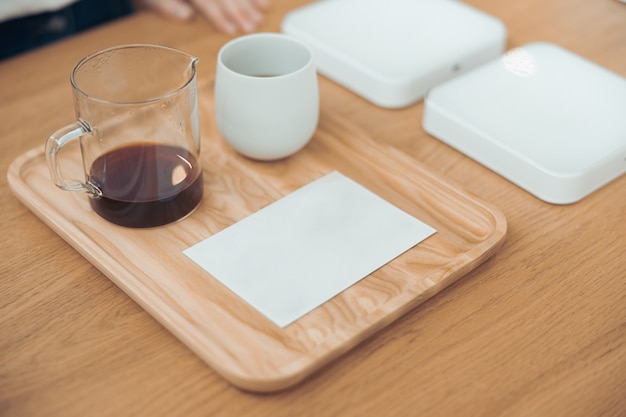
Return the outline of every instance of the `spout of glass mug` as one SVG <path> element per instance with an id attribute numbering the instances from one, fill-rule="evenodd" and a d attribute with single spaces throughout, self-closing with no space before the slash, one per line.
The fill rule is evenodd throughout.
<path id="1" fill-rule="evenodd" d="M 196 66 L 199 61 L 199 58 L 185 53 L 188 57 L 189 59 L 189 65 L 188 67 L 190 76 L 189 77 L 189 81 L 190 81 L 195 78 L 196 70 Z M 180 53 L 184 53 L 185 52 L 182 52 Z"/>
<path id="2" fill-rule="evenodd" d="M 169 52 L 173 53 L 178 54 L 182 57 L 185 57 L 186 60 L 187 61 L 181 59 L 180 65 L 186 62 L 186 65 L 182 72 L 185 76 L 187 78 L 187 82 L 190 82 L 195 77 L 196 73 L 196 66 L 199 61 L 199 58 L 182 51 L 175 49 L 167 47 L 160 47 Z M 179 69 L 174 69 L 174 73 L 175 72 L 180 70 L 180 66 L 178 64 Z"/>
<path id="3" fill-rule="evenodd" d="M 199 62 L 199 58 L 189 55 L 190 61 L 190 67 L 192 71 L 193 74 L 195 74 L 196 69 L 195 69 L 198 62 Z"/>
<path id="4" fill-rule="evenodd" d="M 183 72 L 188 76 L 188 82 L 195 77 L 196 71 L 196 66 L 199 61 L 199 58 L 182 51 L 168 48 L 172 52 L 182 55 L 188 59 L 186 68 Z"/>

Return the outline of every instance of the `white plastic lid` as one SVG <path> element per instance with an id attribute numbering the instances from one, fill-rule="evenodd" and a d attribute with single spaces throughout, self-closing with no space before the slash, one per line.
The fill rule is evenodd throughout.
<path id="1" fill-rule="evenodd" d="M 429 133 L 463 152 L 544 200 L 552 203 L 563 204 L 575 202 L 626 171 L 626 79 L 551 43 L 532 43 L 508 52 L 500 58 L 432 89 L 425 100 L 423 127 Z"/>
<path id="2" fill-rule="evenodd" d="M 283 32 L 298 38 L 308 44 L 314 51 L 319 72 L 376 104 L 385 107 L 404 107 L 422 98 L 428 89 L 466 70 L 473 68 L 502 54 L 505 47 L 506 29 L 500 21 L 476 9 L 454 0 L 322 0 L 292 11 L 285 18 L 282 25 Z"/>

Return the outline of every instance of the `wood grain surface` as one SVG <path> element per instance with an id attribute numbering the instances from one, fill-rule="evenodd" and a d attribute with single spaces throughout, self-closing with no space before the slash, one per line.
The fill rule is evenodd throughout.
<path id="1" fill-rule="evenodd" d="M 421 127 L 422 102 L 401 110 L 379 109 L 321 76 L 322 125 L 330 132 L 349 132 L 395 148 L 421 163 L 427 170 L 504 212 L 508 225 L 507 237 L 499 252 L 451 286 L 415 308 L 303 382 L 277 394 L 260 395 L 242 391 L 225 380 L 36 216 L 10 192 L 5 175 L 1 175 L 0 304 L 0 416 L 529 416 L 624 416 L 626 401 L 626 177 L 619 178 L 578 203 L 562 207 L 544 203 L 504 179 L 425 133 Z M 139 14 L 48 47 L 0 63 L 0 165 L 4 173 L 16 157 L 41 144 L 53 130 L 75 118 L 68 78 L 72 66 L 86 54 L 115 44 L 137 42 L 158 43 L 180 48 L 199 57 L 199 83 L 203 96 L 212 94 L 216 52 L 230 37 L 216 33 L 202 21 L 186 25 L 166 22 L 150 14 Z M 626 6 L 617 0 L 531 0 L 517 3 L 488 0 L 470 0 L 470 4 L 501 19 L 508 28 L 508 48 L 539 40 L 553 42 L 626 77 Z M 303 0 L 272 0 L 272 8 L 261 30 L 276 31 L 285 12 L 308 2 Z M 210 99 L 204 101 L 201 118 L 203 140 L 220 140 L 214 124 Z"/>
<path id="2" fill-rule="evenodd" d="M 163 227 L 139 230 L 112 225 L 93 213 L 85 193 L 62 192 L 52 183 L 43 150 L 38 147 L 17 158 L 8 171 L 9 185 L 24 204 L 212 367 L 237 386 L 254 392 L 268 392 L 284 389 L 300 381 L 400 316 L 453 283 L 495 253 L 505 239 L 506 221 L 501 212 L 437 178 L 404 153 L 369 140 L 346 122 L 325 114 L 311 142 L 302 150 L 288 159 L 272 163 L 252 161 L 237 154 L 222 140 L 207 140 L 203 143 L 202 160 L 205 186 L 203 203 L 192 214 L 181 221 Z M 435 228 L 436 234 L 407 251 L 367 277 L 285 328 L 276 326 L 183 254 L 184 250 L 324 175 L 338 170 L 401 209 Z M 82 161 L 76 145 L 74 159 L 65 156 L 64 169 L 80 173 Z M 208 91 L 199 100 L 202 107 L 213 100 Z"/>

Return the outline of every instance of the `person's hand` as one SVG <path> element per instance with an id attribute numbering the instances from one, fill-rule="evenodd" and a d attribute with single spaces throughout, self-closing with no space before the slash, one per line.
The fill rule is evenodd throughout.
<path id="1" fill-rule="evenodd" d="M 269 4 L 269 0 L 138 0 L 138 5 L 152 10 L 168 18 L 183 21 L 192 20 L 198 13 L 206 19 L 216 28 L 223 33 L 234 34 L 240 32 L 248 33 L 254 31 L 262 21 Z"/>

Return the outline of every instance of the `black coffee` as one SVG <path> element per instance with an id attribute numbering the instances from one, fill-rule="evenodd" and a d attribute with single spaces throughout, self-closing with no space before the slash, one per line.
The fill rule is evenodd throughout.
<path id="1" fill-rule="evenodd" d="M 116 224 L 129 227 L 144 228 L 164 225 L 180 219 L 192 211 L 200 202 L 203 192 L 202 172 L 196 158 L 186 150 L 178 147 L 151 143 L 152 144 L 135 144 L 116 149 L 101 156 L 94 161 L 90 170 L 89 181 L 102 191 L 102 196 L 90 199 L 91 206 L 100 216 Z"/>

